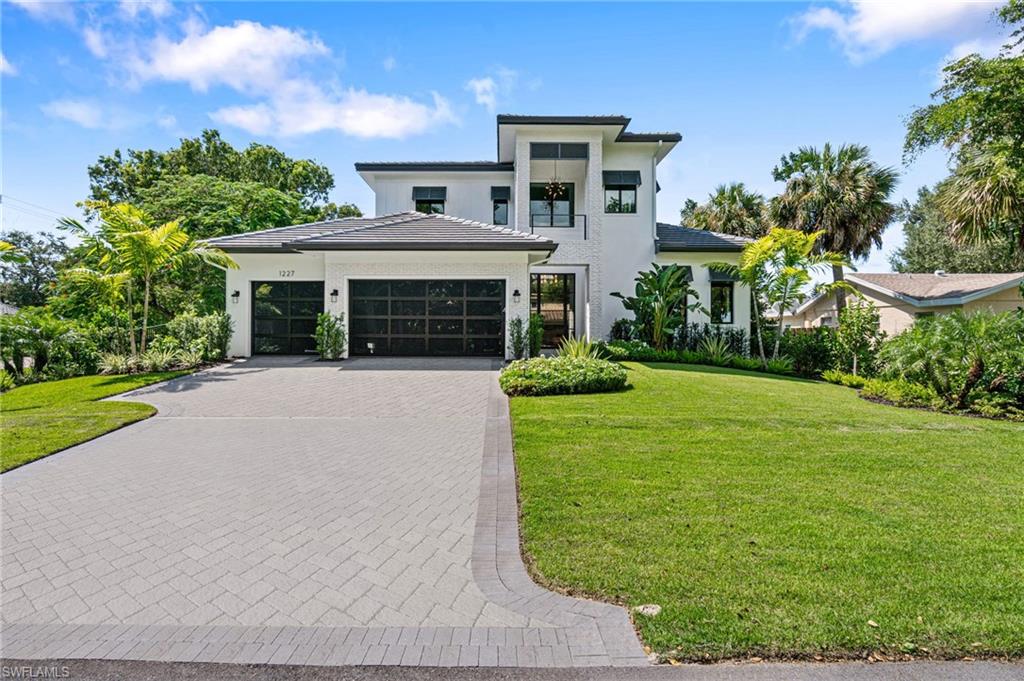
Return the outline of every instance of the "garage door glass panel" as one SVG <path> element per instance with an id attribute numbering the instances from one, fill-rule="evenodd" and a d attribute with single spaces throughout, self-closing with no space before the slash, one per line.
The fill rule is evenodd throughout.
<path id="1" fill-rule="evenodd" d="M 316 325 L 316 316 L 324 310 L 324 285 L 322 281 L 302 282 L 253 282 L 252 331 L 254 354 L 303 354 L 315 351 L 315 341 L 313 337 Z"/>
<path id="2" fill-rule="evenodd" d="M 500 280 L 404 280 L 350 281 L 351 355 L 478 355 L 501 356 L 504 350 L 505 304 L 505 282 Z M 380 306 L 380 302 L 388 303 L 388 308 Z"/>

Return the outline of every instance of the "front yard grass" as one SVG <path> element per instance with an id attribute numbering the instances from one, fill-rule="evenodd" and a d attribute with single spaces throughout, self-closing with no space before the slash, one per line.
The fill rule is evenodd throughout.
<path id="1" fill-rule="evenodd" d="M 938 657 L 1024 655 L 1024 425 L 889 407 L 859 399 L 855 391 L 834 385 L 699 366 L 629 363 L 630 392 L 511 400 L 525 551 L 540 579 L 551 586 L 636 606 L 651 603 L 664 608 L 657 617 L 633 616 L 645 642 L 666 657 L 695 660 L 735 657 L 848 657 L 876 651 Z"/>
<path id="2" fill-rule="evenodd" d="M 94 375 L 20 386 L 0 396 L 0 473 L 9 470 L 154 414 L 156 408 L 140 403 L 96 400 L 189 373 L 184 371 L 117 376 Z"/>

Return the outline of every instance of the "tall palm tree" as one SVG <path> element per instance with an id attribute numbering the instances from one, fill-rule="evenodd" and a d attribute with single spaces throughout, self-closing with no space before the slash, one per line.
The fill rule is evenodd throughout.
<path id="1" fill-rule="evenodd" d="M 681 212 L 684 225 L 696 227 L 702 229 L 758 239 L 768 233 L 767 206 L 764 196 L 759 193 L 747 190 L 742 181 L 719 185 L 709 196 L 706 203 L 699 205 L 691 205 Z"/>
<path id="2" fill-rule="evenodd" d="M 819 252 L 839 253 L 849 259 L 865 258 L 869 255 L 873 247 L 881 247 L 883 232 L 896 216 L 898 208 L 890 199 L 898 179 L 898 173 L 892 168 L 880 166 L 870 159 L 869 149 L 862 145 L 841 145 L 836 151 L 827 142 L 821 150 L 814 147 L 800 147 L 797 151 L 784 156 L 773 170 L 774 180 L 786 182 L 785 191 L 771 202 L 771 214 L 779 226 L 809 232 L 824 232 L 817 246 Z M 837 310 L 843 310 L 846 302 L 845 287 L 836 287 Z M 844 281 L 844 264 L 836 264 L 832 268 L 833 282 Z"/>
<path id="3" fill-rule="evenodd" d="M 143 211 L 128 204 L 123 203 L 111 205 L 104 204 L 97 206 L 101 220 L 100 228 L 94 234 L 77 222 L 66 218 L 60 223 L 74 232 L 88 234 L 90 251 L 98 254 L 102 274 L 110 277 L 108 284 L 124 281 L 127 287 L 127 304 L 131 307 L 132 280 L 142 284 L 142 321 L 140 351 L 146 352 L 150 295 L 154 279 L 159 273 L 192 263 L 199 262 L 223 268 L 238 269 L 236 262 L 222 251 L 192 239 L 183 229 L 178 220 L 157 225 L 150 216 Z"/>
<path id="4" fill-rule="evenodd" d="M 967 243 L 982 243 L 1003 235 L 1008 236 L 1020 251 L 1024 253 L 1024 170 L 1013 167 L 1008 154 L 994 144 L 992 149 L 964 151 L 964 158 L 953 174 L 938 186 L 938 203 L 950 223 L 950 232 L 956 240 Z"/>

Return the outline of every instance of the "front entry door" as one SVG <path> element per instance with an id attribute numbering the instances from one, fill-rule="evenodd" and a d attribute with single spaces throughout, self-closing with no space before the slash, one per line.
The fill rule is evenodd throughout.
<path id="1" fill-rule="evenodd" d="M 575 327 L 575 273 L 558 273 L 556 274 L 531 274 L 531 312 L 540 315 L 543 320 L 543 332 L 542 348 L 557 348 L 564 339 L 574 335 Z"/>

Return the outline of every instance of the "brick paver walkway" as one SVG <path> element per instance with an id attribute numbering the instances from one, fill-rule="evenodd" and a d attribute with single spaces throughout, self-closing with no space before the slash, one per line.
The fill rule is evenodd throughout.
<path id="1" fill-rule="evenodd" d="M 2 655 L 11 658 L 85 658 L 311 664 L 411 664 L 453 666 L 554 666 L 646 663 L 625 611 L 609 605 L 571 599 L 540 589 L 528 578 L 519 556 L 515 485 L 507 407 L 490 360 L 351 360 L 338 366 L 298 359 L 263 359 L 235 364 L 138 391 L 129 397 L 158 406 L 158 416 L 2 475 Z"/>

